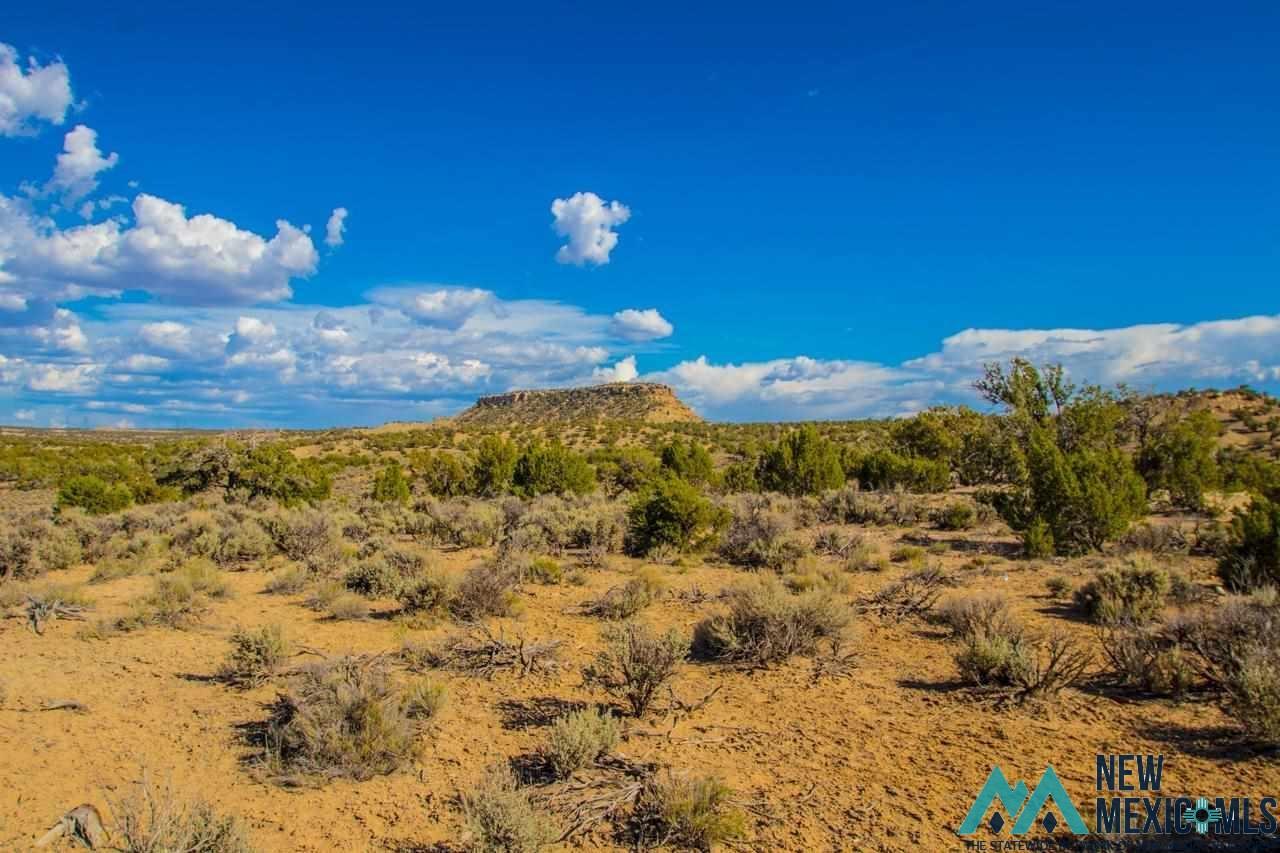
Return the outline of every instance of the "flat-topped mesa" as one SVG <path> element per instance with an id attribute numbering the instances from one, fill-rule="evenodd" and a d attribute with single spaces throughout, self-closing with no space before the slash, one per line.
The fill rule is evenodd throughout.
<path id="1" fill-rule="evenodd" d="M 568 421 L 584 419 L 637 420 L 656 423 L 698 421 L 700 417 L 681 401 L 670 386 L 658 383 L 628 382 L 564 389 L 519 390 L 479 398 L 474 405 L 456 417 L 457 423 L 499 425 L 510 423 L 537 423 L 549 421 Z"/>

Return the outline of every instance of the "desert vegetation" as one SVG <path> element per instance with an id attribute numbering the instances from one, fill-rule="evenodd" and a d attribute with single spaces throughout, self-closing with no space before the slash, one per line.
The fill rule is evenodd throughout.
<path id="1" fill-rule="evenodd" d="M 12 431 L 0 436 L 0 629 L 11 652 L 0 665 L 0 723 L 17 745 L 0 758 L 0 777 L 28 793 L 30 816 L 0 816 L 3 838 L 36 838 L 80 800 L 93 801 L 121 849 L 237 851 L 384 847 L 494 850 L 674 848 L 819 849 L 910 826 L 922 846 L 947 844 L 946 832 L 879 811 L 854 821 L 855 803 L 889 802 L 886 777 L 926 785 L 956 820 L 992 762 L 1048 762 L 1083 785 L 1094 741 L 1137 743 L 1229 791 L 1244 766 L 1253 781 L 1280 783 L 1271 751 L 1280 744 L 1280 469 L 1275 446 L 1251 438 L 1276 403 L 1246 390 L 1153 397 L 1071 384 L 1055 366 L 993 365 L 976 381 L 992 412 L 947 407 L 893 420 L 793 425 L 701 423 L 662 400 L 663 417 L 625 419 L 644 394 L 612 391 L 601 417 L 553 411 L 559 396 L 533 398 L 537 421 L 521 421 L 500 401 L 471 416 L 415 428 L 266 434 L 188 435 Z M 930 783 L 904 761 L 913 736 L 936 747 L 951 777 Z M 1027 756 L 991 740 L 970 757 L 975 730 L 1039 742 L 1046 725 L 1062 735 Z M 184 777 L 183 796 L 136 775 L 140 763 Z M 75 757 L 94 742 L 111 751 L 90 770 Z M 318 826 L 281 822 L 281 810 L 315 816 Z"/>

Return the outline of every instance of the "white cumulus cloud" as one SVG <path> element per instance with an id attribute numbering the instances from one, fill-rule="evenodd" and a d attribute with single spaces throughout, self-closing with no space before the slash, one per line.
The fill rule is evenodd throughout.
<path id="1" fill-rule="evenodd" d="M 630 219 L 630 208 L 617 201 L 606 202 L 593 192 L 578 192 L 568 198 L 557 198 L 552 202 L 553 226 L 556 233 L 568 240 L 557 252 L 556 259 L 559 263 L 579 265 L 590 264 L 601 265 L 609 263 L 611 252 L 618 243 L 618 235 L 613 229 Z"/>
<path id="2" fill-rule="evenodd" d="M 633 309 L 625 309 L 614 314 L 609 329 L 612 335 L 626 340 L 636 342 L 654 340 L 667 337 L 673 334 L 674 328 L 655 308 L 641 310 Z"/>
<path id="3" fill-rule="evenodd" d="M 338 207 L 333 210 L 326 224 L 325 244 L 330 247 L 335 248 L 344 244 L 345 222 L 349 211 L 344 207 Z"/>
<path id="4" fill-rule="evenodd" d="M 126 290 L 143 290 L 164 301 L 188 304 L 249 304 L 279 301 L 292 295 L 291 278 L 310 276 L 317 268 L 318 254 L 308 234 L 284 220 L 276 220 L 277 233 L 270 240 L 211 214 L 187 215 L 182 205 L 142 193 L 132 203 L 133 223 L 120 218 L 60 230 L 51 219 L 39 216 L 21 200 L 0 196 L 0 288 L 44 294 L 48 298 L 70 298 L 86 292 L 117 294 Z"/>
<path id="5" fill-rule="evenodd" d="M 73 204 L 96 190 L 98 186 L 98 174 L 114 167 L 118 161 L 118 154 L 112 153 L 104 157 L 97 144 L 97 132 L 82 123 L 67 133 L 64 139 L 64 151 L 58 155 L 53 177 L 46 187 L 46 191 L 60 194 L 65 204 Z M 86 213 L 82 208 L 81 213 L 86 219 L 92 216 L 93 210 L 91 206 Z"/>
<path id="6" fill-rule="evenodd" d="M 138 330 L 138 338 L 152 349 L 172 353 L 185 353 L 191 348 L 191 329 L 184 324 L 174 321 L 159 321 L 143 324 Z"/>
<path id="7" fill-rule="evenodd" d="M 59 60 L 42 66 L 33 57 L 28 59 L 25 70 L 19 62 L 17 50 L 8 44 L 0 43 L 0 136 L 18 136 L 33 132 L 35 122 L 41 120 L 56 125 L 61 125 L 72 102 L 72 95 L 69 72 L 66 65 Z"/>
<path id="8" fill-rule="evenodd" d="M 593 370 L 592 378 L 600 382 L 630 382 L 638 376 L 638 372 L 635 356 L 628 356 L 621 359 L 611 366 L 607 367 L 598 367 Z"/>

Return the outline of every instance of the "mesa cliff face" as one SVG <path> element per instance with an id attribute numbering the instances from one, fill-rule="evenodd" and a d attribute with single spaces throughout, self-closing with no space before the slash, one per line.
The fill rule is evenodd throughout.
<path id="1" fill-rule="evenodd" d="M 522 390 L 482 397 L 470 408 L 453 419 L 460 424 L 497 426 L 512 424 L 533 424 L 551 421 L 566 421 L 586 419 L 636 420 L 654 423 L 697 421 L 702 419 L 680 400 L 669 386 L 656 383 L 631 382 L 564 389 Z"/>

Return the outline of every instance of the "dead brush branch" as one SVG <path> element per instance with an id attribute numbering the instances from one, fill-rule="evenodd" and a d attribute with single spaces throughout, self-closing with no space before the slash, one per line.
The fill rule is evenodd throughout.
<path id="1" fill-rule="evenodd" d="M 854 651 L 844 651 L 844 638 L 840 637 L 831 638 L 829 649 L 826 653 L 818 654 L 813 658 L 812 667 L 811 684 L 816 685 L 827 679 L 840 679 L 849 677 L 856 668 L 860 655 Z"/>
<path id="2" fill-rule="evenodd" d="M 34 843 L 34 848 L 46 848 L 64 838 L 78 842 L 88 849 L 95 849 L 106 842 L 107 834 L 102 821 L 101 815 L 95 806 L 86 803 L 69 810 L 59 818 L 46 834 Z"/>
<path id="3" fill-rule="evenodd" d="M 561 843 L 582 835 L 603 822 L 607 822 L 631 812 L 647 786 L 656 775 L 660 766 L 656 764 L 634 762 L 618 756 L 603 756 L 592 767 L 578 773 L 568 780 L 548 787 L 537 799 L 549 810 L 561 816 L 564 829 L 557 841 Z"/>
<path id="4" fill-rule="evenodd" d="M 529 641 L 522 635 L 517 635 L 514 641 L 506 639 L 505 630 L 500 627 L 496 635 L 485 624 L 474 624 L 465 632 L 445 639 L 432 655 L 439 665 L 480 677 L 491 678 L 499 671 L 512 670 L 522 677 L 535 674 L 553 673 L 559 666 L 558 656 L 562 641 Z"/>
<path id="5" fill-rule="evenodd" d="M 83 620 L 84 606 L 65 603 L 60 598 L 45 598 L 28 595 L 26 599 L 26 611 L 28 626 L 36 635 L 43 635 L 46 624 L 51 621 L 55 621 L 60 618 L 74 620 Z"/>
<path id="6" fill-rule="evenodd" d="M 1080 646 L 1065 632 L 1055 632 L 1042 640 L 1026 667 L 1017 674 L 1016 683 L 1019 700 L 1054 697 L 1064 689 L 1080 682 L 1093 662 L 1092 655 Z"/>
<path id="7" fill-rule="evenodd" d="M 891 583 L 872 595 L 861 600 L 858 605 L 862 612 L 874 614 L 885 620 L 900 621 L 914 617 L 921 617 L 931 611 L 945 589 L 954 585 L 954 581 L 939 568 L 929 567 L 909 574 Z"/>

